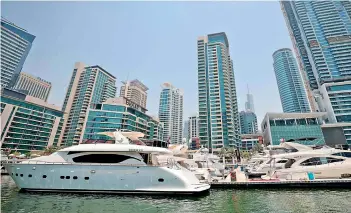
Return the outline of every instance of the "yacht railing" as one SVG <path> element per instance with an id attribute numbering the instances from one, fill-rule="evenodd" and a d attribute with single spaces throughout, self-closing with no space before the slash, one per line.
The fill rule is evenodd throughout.
<path id="1" fill-rule="evenodd" d="M 109 163 L 89 163 L 69 162 L 57 162 L 37 161 L 39 160 L 31 161 L 4 161 L 3 164 L 11 164 L 15 165 L 19 164 L 24 165 L 22 164 L 31 165 L 43 165 L 41 164 L 50 165 L 71 165 L 90 166 L 120 166 L 139 167 L 167 167 L 173 169 L 181 169 L 178 163 L 173 159 L 170 158 L 166 160 L 168 161 L 166 162 L 157 164 L 159 165 L 147 164 L 129 164 Z"/>

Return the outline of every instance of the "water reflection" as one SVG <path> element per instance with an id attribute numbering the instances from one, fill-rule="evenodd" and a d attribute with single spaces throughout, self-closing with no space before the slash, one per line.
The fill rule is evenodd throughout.
<path id="1" fill-rule="evenodd" d="M 20 193 L 9 176 L 3 176 L 1 179 L 2 194 L 1 199 L 1 210 L 5 213 L 59 213 L 63 212 L 82 213 L 112 212 L 125 213 L 133 212 L 152 213 L 158 212 L 177 213 L 195 213 L 193 212 L 212 213 L 234 212 L 243 213 L 253 212 L 256 213 L 273 213 L 307 212 L 311 213 L 330 212 L 350 212 L 351 206 L 350 202 L 351 198 L 351 194 L 349 190 L 332 191 L 326 190 L 289 190 L 285 191 L 279 190 L 212 190 L 208 196 L 200 197 L 183 197 L 147 196 L 127 196 L 92 194 L 25 193 Z"/>

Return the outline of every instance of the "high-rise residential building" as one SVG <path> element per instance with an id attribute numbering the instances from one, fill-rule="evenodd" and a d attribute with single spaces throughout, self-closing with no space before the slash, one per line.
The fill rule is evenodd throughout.
<path id="1" fill-rule="evenodd" d="M 168 141 L 171 143 L 181 143 L 183 134 L 183 91 L 175 87 L 169 83 L 164 83 L 162 86 L 162 90 L 160 95 L 159 112 L 159 118 L 160 122 L 164 124 L 164 128 L 163 139 L 164 141 Z"/>
<path id="2" fill-rule="evenodd" d="M 147 95 L 148 87 L 147 87 L 142 83 L 138 80 L 137 79 L 130 81 L 122 82 L 123 84 L 120 89 L 120 97 L 124 97 L 136 103 L 144 108 L 146 108 L 147 99 Z"/>
<path id="3" fill-rule="evenodd" d="M 65 113 L 64 118 L 63 133 L 62 144 L 67 145 L 78 144 L 83 136 L 82 128 L 87 119 L 87 113 L 88 109 L 91 104 L 98 104 L 103 102 L 110 98 L 115 97 L 116 93 L 116 78 L 108 72 L 99 66 L 86 66 L 82 63 L 78 62 L 75 65 L 73 72 L 67 91 L 62 109 Z"/>
<path id="4" fill-rule="evenodd" d="M 241 134 L 254 134 L 258 132 L 258 130 L 257 117 L 255 113 L 250 111 L 242 111 L 239 113 L 240 117 L 240 126 Z"/>
<path id="5" fill-rule="evenodd" d="M 203 146 L 211 148 L 218 148 L 232 146 L 237 146 L 240 142 L 239 130 L 240 132 L 238 109 L 233 64 L 230 56 L 228 39 L 225 33 L 221 32 L 204 36 L 198 38 L 197 42 L 198 64 L 198 90 L 199 112 L 199 132 L 200 142 Z"/>
<path id="6" fill-rule="evenodd" d="M 198 138 L 199 136 L 199 117 L 197 116 L 190 116 L 188 119 L 188 137 L 191 138 Z"/>
<path id="7" fill-rule="evenodd" d="M 351 128 L 351 107 L 350 103 L 351 93 L 351 25 L 351 1 L 281 1 L 281 6 L 288 28 L 298 61 L 306 83 L 306 87 L 313 111 L 327 112 L 328 117 L 327 121 L 332 123 L 341 122 L 345 132 Z M 347 142 L 351 145 L 351 137 Z"/>
<path id="8" fill-rule="evenodd" d="M 14 89 L 27 94 L 34 97 L 47 101 L 49 95 L 51 90 L 51 82 L 49 82 L 45 80 L 27 73 L 23 72 L 21 72 L 18 78 L 14 87 Z"/>
<path id="9" fill-rule="evenodd" d="M 287 48 L 283 48 L 278 50 L 273 53 L 273 65 L 278 87 L 279 92 L 282 106 L 284 112 L 309 112 L 310 110 L 309 103 L 307 99 L 306 94 L 298 68 L 296 61 L 291 50 Z"/>
<path id="10" fill-rule="evenodd" d="M 250 92 L 248 87 L 247 100 L 245 103 L 245 110 L 248 111 L 255 112 L 254 105 L 253 96 Z"/>
<path id="11" fill-rule="evenodd" d="M 25 30 L 19 27 L 7 20 L 1 17 L 1 87 L 13 87 L 22 69 L 24 63 L 33 43 L 35 36 L 29 33 Z"/>
<path id="12" fill-rule="evenodd" d="M 63 124 L 63 113 L 59 107 L 48 103 L 40 99 L 21 93 L 17 91 L 4 88 L 1 92 L 0 105 L 1 103 L 0 112 L 0 116 L 1 124 L 0 128 L 1 134 L 1 149 L 8 148 L 23 153 L 35 150 L 43 150 L 48 147 L 60 144 L 62 126 Z"/>
<path id="13" fill-rule="evenodd" d="M 96 134 L 98 132 L 114 131 L 118 129 L 122 131 L 134 131 L 143 133 L 144 135 L 143 139 L 152 140 L 163 140 L 163 126 L 158 119 L 152 117 L 146 114 L 146 109 L 139 105 L 124 97 L 120 97 L 116 98 L 108 98 L 105 102 L 98 104 L 92 104 L 88 111 L 88 118 L 83 127 L 84 134 L 80 142 L 87 143 L 93 143 L 98 142 L 103 143 L 115 141 L 107 136 Z"/>

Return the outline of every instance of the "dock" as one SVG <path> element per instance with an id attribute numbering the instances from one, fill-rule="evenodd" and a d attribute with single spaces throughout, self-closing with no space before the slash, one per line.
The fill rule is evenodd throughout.
<path id="1" fill-rule="evenodd" d="M 275 189 L 283 189 L 294 188 L 292 189 L 301 188 L 311 188 L 309 189 L 323 188 L 325 189 L 334 188 L 351 189 L 351 179 L 327 179 L 323 180 L 302 180 L 288 181 L 290 180 L 282 181 L 259 181 L 237 182 L 215 182 L 211 183 L 211 189 L 221 188 L 226 189 L 230 188 L 239 189 L 268 189 L 266 188 Z"/>

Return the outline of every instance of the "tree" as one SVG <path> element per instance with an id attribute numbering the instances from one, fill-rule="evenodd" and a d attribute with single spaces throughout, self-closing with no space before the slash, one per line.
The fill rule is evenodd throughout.
<path id="1" fill-rule="evenodd" d="M 226 148 L 224 147 L 222 147 L 219 153 L 219 157 L 222 157 L 223 162 L 225 165 L 225 158 L 227 157 L 227 153 L 228 153 Z"/>
<path id="2" fill-rule="evenodd" d="M 233 166 L 235 164 L 234 160 L 235 162 L 234 158 L 235 160 L 235 148 L 234 147 L 230 147 L 229 149 L 228 147 L 227 154 L 228 157 L 231 157 L 232 161 Z"/>

